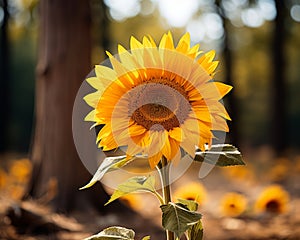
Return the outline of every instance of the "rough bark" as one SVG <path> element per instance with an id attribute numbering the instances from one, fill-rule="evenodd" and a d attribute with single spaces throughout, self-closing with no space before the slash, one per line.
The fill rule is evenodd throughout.
<path id="1" fill-rule="evenodd" d="M 39 41 L 38 62 L 36 72 L 36 122 L 33 147 L 31 157 L 34 166 L 32 179 L 28 194 L 34 198 L 43 198 L 53 189 L 58 192 L 50 202 L 54 209 L 58 211 L 70 211 L 75 208 L 80 209 L 94 205 L 102 207 L 108 197 L 99 183 L 98 188 L 82 191 L 77 190 L 89 180 L 91 176 L 82 164 L 78 156 L 73 142 L 72 131 L 72 109 L 76 94 L 82 82 L 91 69 L 90 61 L 91 45 L 90 29 L 91 25 L 89 1 L 73 0 L 41 0 L 40 5 L 40 24 Z"/>

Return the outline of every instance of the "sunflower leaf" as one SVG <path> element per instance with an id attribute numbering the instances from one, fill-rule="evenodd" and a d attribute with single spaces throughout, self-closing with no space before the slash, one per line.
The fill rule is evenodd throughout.
<path id="1" fill-rule="evenodd" d="M 161 205 L 162 215 L 162 224 L 164 228 L 175 233 L 179 239 L 192 225 L 193 225 L 197 223 L 201 218 L 201 214 L 191 211 L 184 205 L 180 203 L 174 203 L 170 202 L 166 205 Z"/>
<path id="2" fill-rule="evenodd" d="M 196 224 L 191 227 L 188 231 L 189 240 L 202 240 L 203 236 L 203 228 L 201 220 L 199 220 Z"/>
<path id="3" fill-rule="evenodd" d="M 133 230 L 115 226 L 114 227 L 110 227 L 105 229 L 97 234 L 90 237 L 83 239 L 86 240 L 113 240 L 111 239 L 118 240 L 134 240 L 135 234 Z"/>
<path id="4" fill-rule="evenodd" d="M 125 158 L 127 157 L 125 156 L 118 156 L 114 157 L 106 157 L 98 168 L 92 179 L 91 178 L 90 182 L 83 187 L 80 188 L 80 190 L 88 188 L 94 185 L 96 182 L 101 180 L 105 173 L 109 172 L 114 171 L 124 166 L 128 163 L 133 160 L 133 158 L 129 160 Z"/>
<path id="5" fill-rule="evenodd" d="M 198 203 L 197 202 L 193 200 L 184 199 L 178 198 L 180 199 L 177 199 L 179 203 L 180 203 L 184 205 L 191 211 L 197 211 L 198 207 Z"/>
<path id="6" fill-rule="evenodd" d="M 213 165 L 222 166 L 245 165 L 245 164 L 242 159 L 242 156 L 238 149 L 232 145 L 228 144 L 219 144 L 215 145 L 212 145 L 210 149 L 206 151 L 203 152 L 199 150 L 196 150 L 196 154 L 194 159 L 195 161 L 208 163 Z"/>
<path id="7" fill-rule="evenodd" d="M 130 178 L 128 180 L 118 186 L 107 203 L 104 205 L 106 205 L 119 198 L 130 193 L 136 192 L 139 191 L 147 191 L 153 193 L 156 191 L 155 188 L 155 180 L 154 176 L 147 176 L 149 177 L 143 176 L 138 176 Z"/>

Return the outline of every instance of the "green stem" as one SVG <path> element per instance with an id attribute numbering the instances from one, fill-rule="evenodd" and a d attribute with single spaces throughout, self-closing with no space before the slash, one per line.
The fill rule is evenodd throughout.
<path id="1" fill-rule="evenodd" d="M 157 167 L 161 179 L 162 189 L 163 194 L 164 204 L 169 204 L 167 203 L 171 202 L 171 194 L 169 178 L 169 169 L 170 165 L 168 163 L 166 158 L 164 157 L 163 156 L 160 162 Z M 174 240 L 174 233 L 168 230 L 166 230 L 167 240 Z"/>
<path id="2" fill-rule="evenodd" d="M 157 192 L 156 191 L 152 193 L 156 196 L 162 206 L 164 204 L 164 200 L 161 195 Z"/>

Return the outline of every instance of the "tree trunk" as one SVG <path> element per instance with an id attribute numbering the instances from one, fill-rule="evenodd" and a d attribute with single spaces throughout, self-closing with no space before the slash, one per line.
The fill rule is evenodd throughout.
<path id="1" fill-rule="evenodd" d="M 91 176 L 82 164 L 77 154 L 72 137 L 72 110 L 76 94 L 82 82 L 91 69 L 91 37 L 90 33 L 91 21 L 89 1 L 75 0 L 41 0 L 40 5 L 40 22 L 38 62 L 36 72 L 36 122 L 33 147 L 31 156 L 33 163 L 33 175 L 29 190 L 29 197 L 40 198 L 53 188 L 57 187 L 57 193 L 50 203 L 55 210 L 67 212 L 75 208 L 80 209 L 96 204 L 100 209 L 108 198 L 101 185 L 97 184 L 98 188 L 89 189 L 82 192 L 77 189 L 87 183 Z"/>
<path id="2" fill-rule="evenodd" d="M 283 0 L 275 0 L 275 2 L 277 13 L 274 23 L 274 32 L 271 52 L 273 53 L 271 57 L 273 66 L 273 78 L 272 99 L 271 104 L 272 108 L 272 112 L 270 121 L 273 123 L 271 128 L 272 144 L 275 151 L 278 155 L 282 154 L 285 149 L 287 145 L 287 138 L 286 131 L 287 133 L 286 118 L 286 89 L 284 81 L 285 75 L 285 61 L 284 50 L 286 34 L 285 29 L 284 23 L 285 19 L 286 11 Z"/>
<path id="3" fill-rule="evenodd" d="M 235 95 L 234 88 L 232 92 L 228 95 L 229 111 L 230 115 L 232 119 L 232 122 L 229 122 L 230 132 L 229 134 L 231 143 L 235 145 L 235 146 L 239 146 L 240 142 L 239 132 L 238 125 L 239 127 L 238 108 L 238 102 Z M 224 18 L 223 20 L 224 22 L 224 30 L 225 34 L 224 41 L 224 48 L 223 52 L 224 56 L 225 80 L 225 82 L 232 86 L 234 86 L 232 75 L 233 71 L 233 67 L 232 54 L 230 47 L 230 40 L 228 36 L 229 34 L 229 24 L 230 24 L 229 20 Z"/>
<path id="4" fill-rule="evenodd" d="M 9 118 L 10 112 L 9 113 L 10 108 L 9 103 L 10 105 L 9 92 L 10 94 L 9 81 L 9 48 L 7 30 L 9 14 L 8 11 L 8 0 L 1 0 L 1 7 L 3 10 L 3 17 L 1 26 L 0 45 L 1 50 L 0 59 L 0 108 L 2 113 L 0 119 L 0 152 L 4 152 L 7 151 L 8 145 L 8 133 L 7 129 L 8 129 Z"/>
<path id="5" fill-rule="evenodd" d="M 230 25 L 231 25 L 230 21 L 226 17 L 220 0 L 217 0 L 216 3 L 219 9 L 219 13 L 222 18 L 223 22 L 224 34 L 223 46 L 224 44 L 223 52 L 224 60 L 225 78 L 225 82 L 230 85 L 234 86 L 232 74 L 233 72 L 233 63 L 232 52 L 230 48 L 230 36 L 229 38 L 230 30 Z M 232 92 L 228 94 L 227 100 L 228 98 L 229 112 L 230 116 L 232 119 L 232 121 L 228 123 L 229 125 L 230 130 L 229 134 L 230 142 L 236 146 L 239 146 L 240 142 L 240 133 L 238 128 L 239 124 L 238 111 L 238 102 L 233 88 Z"/>

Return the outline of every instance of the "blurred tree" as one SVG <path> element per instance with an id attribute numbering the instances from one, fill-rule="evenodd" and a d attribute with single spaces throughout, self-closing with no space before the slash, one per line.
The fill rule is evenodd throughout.
<path id="1" fill-rule="evenodd" d="M 8 31 L 7 33 L 9 16 L 8 9 L 8 0 L 0 0 L 1 6 L 0 4 L 0 9 L 3 13 L 2 23 L 0 19 L 1 26 L 0 45 L 1 52 L 0 59 L 0 108 L 2 112 L 0 119 L 0 152 L 6 151 L 8 146 L 7 142 L 8 138 L 8 122 L 10 111 L 10 99 L 9 95 L 10 91 L 9 84 L 9 55 L 8 48 L 9 50 L 8 37 Z"/>
<path id="2" fill-rule="evenodd" d="M 58 192 L 50 202 L 56 211 L 70 211 L 75 208 L 80 209 L 94 205 L 99 208 L 107 201 L 108 197 L 99 183 L 96 188 L 78 192 L 78 188 L 88 181 L 91 176 L 82 164 L 78 156 L 73 142 L 72 131 L 72 109 L 76 94 L 83 80 L 91 69 L 91 27 L 90 2 L 78 0 L 41 0 L 40 5 L 40 24 L 39 41 L 38 62 L 36 72 L 36 123 L 33 148 L 31 156 L 33 163 L 33 174 L 28 192 L 29 197 L 40 198 L 53 190 Z"/>
<path id="3" fill-rule="evenodd" d="M 225 82 L 232 86 L 234 86 L 233 79 L 233 70 L 234 72 L 233 65 L 232 52 L 230 46 L 231 45 L 230 41 L 230 37 L 229 35 L 232 30 L 231 27 L 232 26 L 229 19 L 225 16 L 225 10 L 224 10 L 220 0 L 217 0 L 216 3 L 219 10 L 219 15 L 222 17 L 223 23 L 224 32 L 223 47 L 224 64 L 225 74 L 224 78 Z M 232 92 L 228 95 L 229 111 L 230 115 L 233 120 L 233 121 L 228 123 L 230 127 L 230 131 L 229 136 L 230 136 L 230 140 L 234 145 L 239 146 L 240 142 L 239 132 L 238 125 L 239 127 L 238 115 L 239 117 L 238 110 L 238 102 L 237 100 L 233 88 L 233 92 Z"/>
<path id="4" fill-rule="evenodd" d="M 273 146 L 277 154 L 282 154 L 285 149 L 287 145 L 287 131 L 286 118 L 287 114 L 286 109 L 286 87 L 284 79 L 285 79 L 285 50 L 286 34 L 285 22 L 287 14 L 287 10 L 283 0 L 275 0 L 275 4 L 277 13 L 276 17 L 274 21 L 275 26 L 274 27 L 272 47 L 271 51 L 273 55 L 271 56 L 273 67 L 272 71 L 273 73 L 272 81 L 273 85 L 273 91 L 271 104 L 272 108 L 272 112 L 271 119 L 272 124 L 271 133 Z"/>

